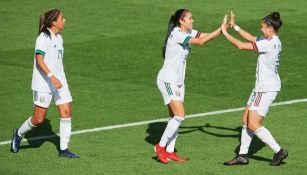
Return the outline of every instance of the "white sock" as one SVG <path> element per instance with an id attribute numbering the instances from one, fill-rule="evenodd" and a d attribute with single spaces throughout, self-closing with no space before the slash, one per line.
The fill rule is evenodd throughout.
<path id="1" fill-rule="evenodd" d="M 60 118 L 60 149 L 63 150 L 68 149 L 68 144 L 70 140 L 71 132 L 71 118 Z"/>
<path id="2" fill-rule="evenodd" d="M 241 142 L 239 154 L 247 154 L 250 146 L 250 144 L 254 135 L 254 133 L 245 125 L 242 126 L 241 137 Z"/>
<path id="3" fill-rule="evenodd" d="M 259 128 L 255 131 L 255 135 L 257 135 L 257 137 L 270 147 L 275 153 L 279 152 L 281 148 L 275 140 L 270 132 L 265 127 L 261 127 Z"/>
<path id="4" fill-rule="evenodd" d="M 35 127 L 31 122 L 31 120 L 32 116 L 28 118 L 21 126 L 18 131 L 18 136 L 23 137 L 27 132 L 31 130 Z"/>
<path id="5" fill-rule="evenodd" d="M 177 136 L 178 136 L 179 128 L 178 128 L 175 133 L 172 137 L 173 138 L 170 138 L 169 142 L 166 148 L 166 151 L 170 153 L 174 152 L 176 140 Z"/>
<path id="6" fill-rule="evenodd" d="M 159 144 L 161 147 L 165 147 L 166 145 L 169 141 L 175 134 L 181 123 L 184 119 L 183 117 L 175 116 L 168 122 L 168 123 L 163 134 L 159 143 Z"/>

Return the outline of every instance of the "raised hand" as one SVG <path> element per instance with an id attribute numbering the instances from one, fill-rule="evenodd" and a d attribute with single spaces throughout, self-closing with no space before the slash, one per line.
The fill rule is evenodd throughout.
<path id="1" fill-rule="evenodd" d="M 235 24 L 235 18 L 234 20 L 235 14 L 232 12 L 234 11 L 231 11 L 230 16 L 230 20 L 228 24 L 227 25 L 228 28 L 232 28 Z"/>
<path id="2" fill-rule="evenodd" d="M 227 23 L 228 15 L 225 15 L 223 19 L 223 21 L 221 25 L 221 28 L 223 33 L 227 32 Z"/>

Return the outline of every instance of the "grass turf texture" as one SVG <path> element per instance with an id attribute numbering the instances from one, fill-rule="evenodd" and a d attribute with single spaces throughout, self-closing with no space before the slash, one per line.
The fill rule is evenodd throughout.
<path id="1" fill-rule="evenodd" d="M 261 1 L 257 2 L 235 1 L 226 2 L 222 1 L 151 1 L 76 1 L 72 2 L 64 1 L 18 1 L 0 1 L 0 7 L 2 25 L 0 29 L 0 89 L 0 114 L 2 121 L 0 125 L 0 141 L 10 140 L 12 128 L 18 127 L 32 112 L 32 94 L 30 89 L 32 72 L 34 47 L 39 15 L 48 8 L 57 7 L 63 11 L 67 21 L 63 34 L 65 51 L 64 58 L 65 70 L 73 97 L 73 130 L 83 129 L 167 117 L 167 110 L 162 104 L 162 98 L 156 86 L 156 76 L 162 64 L 161 49 L 170 15 L 177 9 L 183 7 L 191 10 L 195 19 L 194 28 L 206 32 L 216 29 L 220 24 L 224 14 L 232 10 L 237 14 L 236 21 L 238 25 L 255 35 L 259 35 L 260 19 L 274 10 L 279 11 L 284 22 L 279 34 L 283 45 L 280 70 L 282 82 L 282 90 L 276 101 L 306 98 L 306 53 L 305 44 L 307 40 L 305 30 L 306 26 L 304 13 L 307 6 L 306 1 Z M 275 108 L 281 111 L 275 115 L 272 111 L 266 123 L 282 146 L 288 148 L 291 156 L 286 165 L 278 169 L 269 168 L 261 161 L 252 160 L 248 168 L 225 168 L 220 163 L 233 156 L 233 150 L 238 142 L 238 136 L 227 138 L 207 136 L 203 133 L 194 132 L 181 136 L 176 147 L 192 159 L 188 164 L 171 164 L 171 168 L 163 168 L 152 157 L 152 144 L 145 141 L 147 126 L 143 126 L 97 133 L 73 136 L 71 146 L 74 151 L 83 157 L 79 160 L 59 160 L 53 144 L 45 144 L 37 149 L 25 149 L 16 155 L 8 153 L 8 146 L 0 146 L 1 164 L 1 172 L 7 174 L 15 172 L 29 174 L 23 171 L 26 167 L 33 167 L 33 172 L 52 167 L 59 166 L 50 170 L 64 173 L 65 169 L 60 169 L 61 165 L 66 164 L 80 174 L 84 172 L 95 174 L 99 171 L 118 173 L 139 173 L 170 172 L 219 174 L 225 172 L 236 174 L 248 171 L 261 174 L 286 172 L 295 174 L 301 172 L 304 160 L 303 148 L 297 148 L 298 144 L 303 145 L 302 135 L 306 130 L 304 126 L 298 127 L 304 119 L 301 115 L 306 104 Z M 251 52 L 243 52 L 235 48 L 222 36 L 203 47 L 194 46 L 188 59 L 186 81 L 186 92 L 185 105 L 187 114 L 225 109 L 244 106 L 253 87 L 257 55 Z M 240 127 L 240 113 L 222 115 L 230 117 L 213 117 L 210 122 L 215 126 L 233 128 Z M 47 129 L 42 129 L 34 134 L 58 132 L 59 120 L 54 104 L 48 113 Z M 209 118 L 185 120 L 184 127 L 208 122 Z M 257 152 L 257 156 L 272 159 L 272 153 L 266 148 Z M 19 170 L 14 170 L 16 161 L 20 161 Z M 159 139 L 161 133 L 157 132 L 154 139 Z M 223 130 L 216 130 L 220 135 Z"/>

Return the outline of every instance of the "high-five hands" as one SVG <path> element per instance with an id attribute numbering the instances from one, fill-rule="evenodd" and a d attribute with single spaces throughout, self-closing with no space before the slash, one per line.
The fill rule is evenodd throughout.
<path id="1" fill-rule="evenodd" d="M 234 27 L 235 23 L 235 18 L 234 20 L 235 15 L 232 10 L 230 13 L 230 20 L 227 25 L 228 28 L 230 28 Z"/>
<path id="2" fill-rule="evenodd" d="M 223 33 L 227 32 L 227 23 L 228 15 L 225 15 L 222 22 L 221 27 Z"/>

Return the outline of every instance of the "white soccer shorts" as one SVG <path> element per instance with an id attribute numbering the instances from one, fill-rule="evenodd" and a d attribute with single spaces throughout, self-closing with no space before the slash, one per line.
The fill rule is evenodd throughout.
<path id="1" fill-rule="evenodd" d="M 162 95 L 164 100 L 164 104 L 167 105 L 172 101 L 170 100 L 175 100 L 184 102 L 185 85 L 180 85 L 172 84 L 159 80 L 157 80 L 157 85 Z"/>
<path id="2" fill-rule="evenodd" d="M 265 117 L 269 110 L 270 105 L 272 104 L 276 97 L 278 93 L 279 92 L 257 92 L 253 91 L 251 94 L 247 103 L 248 106 L 249 104 L 249 110 L 256 111 L 260 116 Z"/>
<path id="3" fill-rule="evenodd" d="M 49 108 L 52 98 L 56 104 L 57 105 L 64 104 L 72 102 L 72 99 L 71 94 L 69 88 L 63 88 L 65 89 L 60 89 L 55 91 L 55 92 L 50 93 L 48 92 L 43 92 L 33 91 L 33 103 L 38 106 L 45 108 Z"/>

